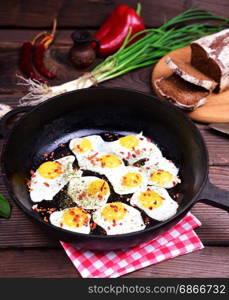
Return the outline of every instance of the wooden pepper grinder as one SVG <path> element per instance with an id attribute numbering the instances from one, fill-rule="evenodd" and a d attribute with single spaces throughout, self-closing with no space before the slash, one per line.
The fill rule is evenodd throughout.
<path id="1" fill-rule="evenodd" d="M 96 57 L 96 49 L 98 46 L 98 41 L 94 38 L 91 35 L 88 31 L 84 31 L 78 32 L 80 31 L 76 31 L 71 34 L 71 37 L 74 43 L 69 52 L 69 57 L 73 64 L 78 68 L 85 68 L 92 64 L 94 61 Z"/>

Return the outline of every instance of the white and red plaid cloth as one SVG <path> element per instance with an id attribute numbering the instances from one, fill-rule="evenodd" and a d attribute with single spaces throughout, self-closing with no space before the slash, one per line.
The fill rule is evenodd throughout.
<path id="1" fill-rule="evenodd" d="M 73 245 L 62 242 L 61 243 L 67 254 L 83 278 L 114 278 L 134 271 L 169 259 L 174 257 L 192 252 L 203 248 L 203 244 L 193 230 L 201 225 L 200 221 L 189 212 L 182 220 L 171 229 L 165 233 L 148 242 L 143 243 L 135 247 L 130 249 L 101 252 L 80 250 L 75 249 Z"/>

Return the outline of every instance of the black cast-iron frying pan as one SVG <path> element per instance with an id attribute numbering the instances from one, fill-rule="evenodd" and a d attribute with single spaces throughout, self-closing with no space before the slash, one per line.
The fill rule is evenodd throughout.
<path id="1" fill-rule="evenodd" d="M 61 95 L 49 100 L 34 108 L 20 119 L 12 129 L 7 139 L 2 156 L 2 165 L 5 176 L 5 183 L 10 195 L 23 211 L 57 239 L 73 243 L 79 248 L 99 250 L 107 250 L 133 247 L 138 244 L 166 231 L 183 217 L 197 201 L 202 201 L 229 211 L 229 193 L 214 186 L 208 181 L 208 157 L 206 148 L 200 133 L 194 124 L 180 111 L 170 104 L 163 102 L 152 96 L 131 90 L 116 88 L 91 88 L 68 93 Z M 165 222 L 161 222 L 142 231 L 133 233 L 113 236 L 77 234 L 51 225 L 43 221 L 31 208 L 32 204 L 25 182 L 31 169 L 38 166 L 44 159 L 42 154 L 53 152 L 59 143 L 67 143 L 71 138 L 106 132 L 113 132 L 122 134 L 133 133 L 141 132 L 159 145 L 164 155 L 175 163 L 180 169 L 181 184 L 176 187 L 176 192 L 180 192 L 178 213 Z M 9 116 L 24 109 L 21 108 L 10 113 L 3 120 L 2 127 Z"/>

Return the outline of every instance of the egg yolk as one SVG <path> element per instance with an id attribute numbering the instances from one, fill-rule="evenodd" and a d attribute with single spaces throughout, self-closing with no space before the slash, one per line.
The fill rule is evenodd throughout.
<path id="1" fill-rule="evenodd" d="M 120 183 L 124 186 L 129 187 L 134 187 L 139 186 L 142 182 L 142 177 L 141 175 L 137 173 L 133 173 L 129 172 L 130 173 L 124 174 L 126 175 L 122 177 L 122 182 Z"/>
<path id="2" fill-rule="evenodd" d="M 147 190 L 147 191 L 141 193 L 139 197 L 139 200 L 142 206 L 146 208 L 151 210 L 158 207 L 162 205 L 163 198 L 158 194 L 155 192 L 151 190 Z"/>
<path id="3" fill-rule="evenodd" d="M 151 180 L 156 183 L 160 185 L 163 185 L 167 183 L 172 182 L 173 178 L 172 174 L 167 171 L 161 170 L 157 170 L 157 171 L 151 174 Z"/>
<path id="4" fill-rule="evenodd" d="M 64 224 L 70 227 L 78 227 L 87 226 L 89 221 L 89 219 L 86 213 L 81 210 L 82 209 L 77 208 L 73 208 L 64 212 L 63 217 L 63 224 Z"/>
<path id="5" fill-rule="evenodd" d="M 109 186 L 107 182 L 103 180 L 95 180 L 90 183 L 87 188 L 87 193 L 90 195 L 97 195 L 102 197 L 102 196 L 106 195 L 109 191 Z"/>
<path id="6" fill-rule="evenodd" d="M 105 220 L 110 221 L 118 221 L 124 218 L 127 212 L 127 210 L 124 205 L 120 202 L 115 202 L 108 204 L 102 211 L 102 215 Z"/>
<path id="7" fill-rule="evenodd" d="M 140 142 L 139 143 L 139 139 L 136 136 L 132 135 L 128 135 L 130 136 L 126 136 L 119 139 L 119 142 L 121 146 L 126 148 L 131 149 L 138 146 Z"/>
<path id="8" fill-rule="evenodd" d="M 122 160 L 121 162 L 120 158 L 113 154 L 109 154 L 105 155 L 100 158 L 101 166 L 104 168 L 115 168 L 121 165 L 122 164 Z"/>
<path id="9" fill-rule="evenodd" d="M 43 177 L 49 179 L 53 179 L 58 177 L 63 173 L 62 168 L 60 163 L 56 161 L 47 161 L 40 165 L 38 169 L 38 173 Z"/>
<path id="10" fill-rule="evenodd" d="M 81 139 L 79 143 L 78 143 L 74 146 L 74 150 L 79 153 L 84 153 L 88 151 L 92 148 L 92 144 L 89 139 L 83 138 L 85 139 Z"/>

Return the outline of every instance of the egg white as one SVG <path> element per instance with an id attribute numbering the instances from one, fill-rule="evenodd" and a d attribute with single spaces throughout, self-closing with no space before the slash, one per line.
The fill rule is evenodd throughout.
<path id="1" fill-rule="evenodd" d="M 147 215 L 153 219 L 160 221 L 164 221 L 176 214 L 178 207 L 178 206 L 177 202 L 172 199 L 166 190 L 166 189 L 153 186 L 141 190 L 133 194 L 131 198 L 130 203 L 131 205 L 136 206 L 144 211 Z M 147 190 L 150 190 L 155 192 L 161 196 L 163 198 L 161 206 L 151 209 L 144 207 L 141 202 L 139 198 L 142 192 L 147 192 Z"/>
<path id="2" fill-rule="evenodd" d="M 51 214 L 49 220 L 52 225 L 65 229 L 71 231 L 81 233 L 89 234 L 90 232 L 90 223 L 91 215 L 89 214 L 87 214 L 88 218 L 88 222 L 87 224 L 80 227 L 75 227 L 69 226 L 63 222 L 63 216 L 65 211 L 72 209 L 73 208 L 67 208 L 65 209 L 60 211 L 56 211 Z"/>
<path id="3" fill-rule="evenodd" d="M 62 168 L 63 173 L 59 176 L 55 178 L 51 179 L 45 178 L 41 176 L 37 170 L 31 178 L 30 193 L 30 197 L 33 202 L 40 202 L 43 200 L 52 200 L 55 195 L 66 185 L 75 172 L 73 170 L 72 164 L 76 158 L 72 155 L 57 159 L 59 160 L 55 160 L 60 163 Z"/>
<path id="4" fill-rule="evenodd" d="M 92 216 L 93 216 L 93 221 L 101 227 L 106 231 L 107 235 L 113 235 L 122 234 L 139 231 L 144 229 L 146 226 L 143 220 L 140 212 L 136 209 L 130 206 L 123 203 L 124 206 L 126 210 L 126 213 L 124 217 L 120 220 L 115 222 L 115 226 L 112 221 L 105 220 L 102 214 L 103 209 L 108 205 L 110 204 L 108 203 L 94 212 Z"/>
<path id="5" fill-rule="evenodd" d="M 85 177 L 73 178 L 69 181 L 69 183 L 67 193 L 78 206 L 83 208 L 86 209 L 96 209 L 104 205 L 107 201 L 110 195 L 110 188 L 108 191 L 105 195 L 104 194 L 100 200 L 96 195 L 88 195 L 87 190 L 88 185 L 92 182 L 96 180 L 103 180 L 95 176 L 83 176 Z"/>

